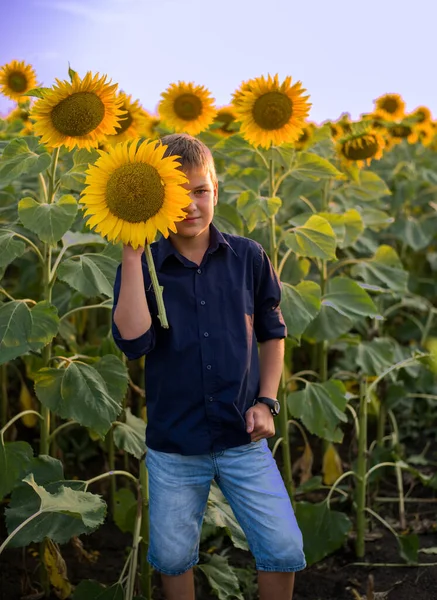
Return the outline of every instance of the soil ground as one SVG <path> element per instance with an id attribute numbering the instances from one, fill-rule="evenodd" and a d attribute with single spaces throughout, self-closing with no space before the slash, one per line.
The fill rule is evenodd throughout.
<path id="1" fill-rule="evenodd" d="M 437 600 L 437 566 L 423 567 L 366 567 L 354 565 L 353 540 L 339 551 L 296 575 L 294 600 L 356 600 L 360 597 L 367 600 L 369 578 L 373 578 L 374 597 L 369 595 L 369 600 Z M 95 533 L 81 538 L 87 551 L 97 551 L 99 556 L 95 565 L 85 561 L 79 561 L 71 544 L 62 546 L 62 552 L 67 564 L 69 578 L 72 584 L 77 584 L 84 579 L 94 579 L 104 584 L 114 583 L 121 571 L 126 555 L 126 549 L 131 539 L 130 535 L 121 533 L 116 526 L 108 522 Z M 31 581 L 36 581 L 36 562 L 29 550 L 13 549 L 4 552 L 0 559 L 0 600 L 36 600 L 39 596 L 32 593 Z M 381 532 L 381 538 L 367 542 L 366 561 L 376 563 L 401 563 L 396 542 L 392 535 Z M 234 567 L 253 568 L 255 563 L 249 553 L 233 549 L 228 560 Z M 197 600 L 217 600 L 217 596 L 211 595 L 202 574 L 197 570 L 196 575 Z M 420 535 L 420 548 L 437 547 L 437 531 Z M 164 600 L 158 573 L 153 573 L 154 600 Z M 421 563 L 437 563 L 437 555 L 419 554 Z M 244 600 L 257 600 L 258 594 L 248 592 Z"/>

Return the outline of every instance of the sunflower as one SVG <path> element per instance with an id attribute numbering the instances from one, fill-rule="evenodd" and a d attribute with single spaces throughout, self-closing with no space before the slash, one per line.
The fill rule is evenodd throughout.
<path id="1" fill-rule="evenodd" d="M 141 107 L 138 100 L 132 101 L 131 96 L 127 96 L 124 92 L 119 92 L 118 99 L 122 101 L 120 108 L 125 111 L 119 120 L 119 124 L 116 128 L 116 133 L 108 136 L 107 140 L 110 144 L 114 144 L 143 136 L 148 137 L 147 133 L 148 127 L 148 119 L 149 115 Z"/>
<path id="2" fill-rule="evenodd" d="M 357 124 L 353 126 L 350 134 L 338 140 L 337 148 L 341 161 L 347 164 L 355 164 L 360 168 L 366 164 L 369 165 L 372 160 L 379 160 L 382 156 L 385 143 L 383 138 L 380 133 L 373 129 L 368 125 Z"/>
<path id="3" fill-rule="evenodd" d="M 194 136 L 208 128 L 213 121 L 216 114 L 216 110 L 214 106 L 214 100 L 211 96 L 209 91 L 203 86 L 197 85 L 191 82 L 187 83 L 181 82 L 177 84 L 171 84 L 167 90 L 161 94 L 162 99 L 158 107 L 159 114 L 163 122 L 177 132 L 183 132 Z"/>
<path id="4" fill-rule="evenodd" d="M 395 122 L 387 126 L 388 140 L 388 145 L 391 149 L 395 145 L 401 143 L 405 139 L 410 144 L 415 144 L 419 139 L 419 135 L 420 131 L 411 120 L 406 119 L 402 121 Z"/>
<path id="5" fill-rule="evenodd" d="M 14 60 L 0 68 L 0 92 L 4 95 L 18 102 L 25 93 L 37 86 L 36 72 L 31 65 L 27 64 L 23 61 L 19 62 Z"/>
<path id="6" fill-rule="evenodd" d="M 305 123 L 301 133 L 297 140 L 295 141 L 294 146 L 298 150 L 303 150 L 309 147 L 313 140 L 314 132 L 316 129 L 316 124 L 309 122 Z"/>
<path id="7" fill-rule="evenodd" d="M 58 84 L 45 93 L 43 98 L 37 101 L 31 112 L 31 117 L 36 121 L 34 127 L 36 135 L 41 136 L 42 143 L 52 147 L 58 147 L 64 145 L 71 150 L 75 147 L 91 149 L 98 147 L 99 143 L 104 140 L 105 136 L 114 134 L 122 116 L 123 112 L 120 107 L 122 100 L 116 98 L 115 93 L 118 84 L 106 83 L 106 75 L 99 78 L 99 74 L 93 75 L 89 71 L 83 80 L 76 76 L 72 82 L 56 80 Z"/>
<path id="8" fill-rule="evenodd" d="M 215 128 L 214 132 L 219 134 L 224 137 L 228 137 L 232 135 L 236 132 L 234 126 L 236 122 L 236 115 L 235 111 L 231 105 L 225 106 L 218 109 L 216 117 L 214 119 L 214 123 L 221 126 Z"/>
<path id="9" fill-rule="evenodd" d="M 237 105 L 244 99 L 244 93 L 246 92 L 250 92 L 252 89 L 252 85 L 254 81 L 254 79 L 250 79 L 246 81 L 243 81 L 238 89 L 233 93 L 232 98 L 232 105 L 236 106 Z"/>
<path id="10" fill-rule="evenodd" d="M 144 136 L 151 139 L 155 138 L 159 136 L 158 129 L 159 125 L 161 124 L 161 120 L 159 116 L 147 113 L 146 124 L 146 128 Z"/>
<path id="11" fill-rule="evenodd" d="M 299 81 L 291 87 L 291 77 L 287 77 L 281 85 L 276 74 L 273 79 L 269 74 L 267 79 L 263 76 L 250 80 L 249 89 L 240 89 L 241 95 L 236 103 L 234 104 L 238 119 L 241 123 L 240 129 L 244 137 L 253 145 L 268 148 L 272 145 L 294 142 L 300 135 L 311 105 L 307 101 L 310 96 L 303 96 L 303 90 Z"/>
<path id="12" fill-rule="evenodd" d="M 21 135 L 26 135 L 31 134 L 33 129 L 33 125 L 30 119 L 30 103 L 29 102 L 20 104 L 7 115 L 6 120 L 12 123 L 16 121 L 20 121 L 24 127 L 20 132 Z"/>
<path id="13" fill-rule="evenodd" d="M 179 167 L 178 156 L 163 157 L 167 146 L 155 141 L 146 140 L 139 145 L 137 140 L 119 143 L 107 152 L 99 151 L 100 157 L 87 171 L 86 186 L 80 201 L 86 206 L 85 217 L 91 216 L 86 224 L 111 241 L 129 244 L 135 249 L 153 241 L 158 230 L 167 238 L 170 231 L 176 232 L 175 222 L 181 221 L 186 215 L 183 209 L 190 203 L 189 192 L 181 186 L 188 180 Z"/>
<path id="14" fill-rule="evenodd" d="M 399 119 L 403 117 L 405 112 L 405 103 L 402 98 L 399 94 L 393 94 L 389 93 L 381 96 L 375 100 L 375 108 L 374 113 L 387 120 L 395 120 Z"/>

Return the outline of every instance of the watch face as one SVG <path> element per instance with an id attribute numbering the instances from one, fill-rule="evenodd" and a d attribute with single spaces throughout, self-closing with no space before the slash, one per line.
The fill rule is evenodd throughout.
<path id="1" fill-rule="evenodd" d="M 278 414 L 279 414 L 280 409 L 280 405 L 279 401 L 275 400 L 275 401 L 274 405 L 275 403 L 274 409 L 277 415 Z"/>

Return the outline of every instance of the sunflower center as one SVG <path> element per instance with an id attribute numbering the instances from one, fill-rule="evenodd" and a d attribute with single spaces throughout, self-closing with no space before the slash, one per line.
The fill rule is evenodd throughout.
<path id="1" fill-rule="evenodd" d="M 228 129 L 230 125 L 235 122 L 235 118 L 233 114 L 224 112 L 219 114 L 215 117 L 214 121 L 221 124 L 222 125 L 220 129 L 226 132 L 231 132 L 232 130 Z"/>
<path id="2" fill-rule="evenodd" d="M 378 143 L 373 135 L 368 135 L 348 141 L 343 145 L 342 152 L 347 159 L 355 161 L 368 159 L 376 155 L 379 149 Z"/>
<path id="3" fill-rule="evenodd" d="M 391 129 L 392 136 L 396 138 L 405 138 L 409 136 L 412 132 L 412 128 L 406 125 L 397 125 Z"/>
<path id="4" fill-rule="evenodd" d="M 163 205 L 165 196 L 165 189 L 161 178 L 157 170 L 149 164 L 138 162 L 124 165 L 115 170 L 109 179 L 106 189 L 106 199 L 108 207 L 113 215 L 131 223 L 145 222 L 159 211 Z"/>
<path id="5" fill-rule="evenodd" d="M 64 99 L 53 108 L 51 115 L 53 126 L 62 134 L 74 137 L 84 136 L 97 128 L 102 121 L 105 115 L 105 108 L 101 99 L 95 94 L 91 92 L 77 92 Z"/>
<path id="6" fill-rule="evenodd" d="M 8 86 L 13 90 L 18 93 L 25 92 L 27 87 L 27 78 L 22 72 L 16 71 L 10 74 L 8 78 Z"/>
<path id="7" fill-rule="evenodd" d="M 128 130 L 131 125 L 133 121 L 133 119 L 130 111 L 124 106 L 123 105 L 123 110 L 127 111 L 126 115 L 123 115 L 120 119 L 119 124 L 116 128 L 116 131 L 115 135 L 119 135 L 123 133 L 127 130 Z"/>
<path id="8" fill-rule="evenodd" d="M 398 101 L 394 98 L 387 98 L 383 100 L 382 106 L 383 110 L 390 114 L 394 114 L 398 109 Z"/>
<path id="9" fill-rule="evenodd" d="M 272 130 L 279 129 L 288 123 L 293 113 L 293 104 L 290 98 L 281 92 L 273 91 L 264 94 L 258 98 L 255 102 L 252 110 L 254 119 L 257 125 L 263 129 L 268 130 Z"/>
<path id="10" fill-rule="evenodd" d="M 197 119 L 201 115 L 202 111 L 202 101 L 195 94 L 185 93 L 187 94 L 182 94 L 175 99 L 173 107 L 176 114 L 181 119 L 189 121 Z"/>

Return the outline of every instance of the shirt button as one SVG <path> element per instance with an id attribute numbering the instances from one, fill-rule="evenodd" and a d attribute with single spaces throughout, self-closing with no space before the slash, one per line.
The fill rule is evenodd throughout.
<path id="1" fill-rule="evenodd" d="M 210 365 L 208 365 L 206 366 L 207 370 L 211 370 L 212 368 L 212 366 Z"/>
<path id="2" fill-rule="evenodd" d="M 202 271 L 199 267 L 199 269 L 197 269 L 197 273 L 200 274 L 202 273 Z"/>
<path id="3" fill-rule="evenodd" d="M 213 397 L 211 396 L 207 399 L 211 402 L 213 401 Z"/>
<path id="4" fill-rule="evenodd" d="M 208 332 L 204 332 L 203 336 L 204 334 L 204 337 L 208 337 L 209 335 L 209 333 Z"/>
<path id="5" fill-rule="evenodd" d="M 200 303 L 202 306 L 206 304 L 207 303 L 203 300 L 201 300 Z"/>

